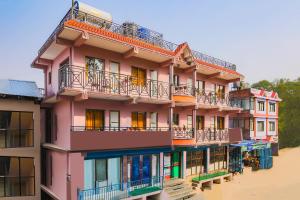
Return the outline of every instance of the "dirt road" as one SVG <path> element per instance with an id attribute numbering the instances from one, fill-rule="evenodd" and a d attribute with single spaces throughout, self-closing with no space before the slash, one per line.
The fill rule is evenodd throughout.
<path id="1" fill-rule="evenodd" d="M 206 190 L 204 193 L 205 200 L 300 200 L 300 147 L 296 148 L 286 149 L 280 150 L 280 157 L 274 157 L 274 161 L 273 168 L 268 170 L 260 170 L 256 172 L 252 172 L 250 169 L 246 169 L 243 175 L 234 176 L 234 180 L 230 182 L 225 182 L 219 185 L 214 184 L 212 190 Z"/>

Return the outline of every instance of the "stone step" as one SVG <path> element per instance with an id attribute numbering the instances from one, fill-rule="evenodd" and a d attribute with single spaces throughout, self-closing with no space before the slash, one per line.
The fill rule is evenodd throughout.
<path id="1" fill-rule="evenodd" d="M 179 184 L 172 187 L 168 187 L 164 189 L 164 191 L 168 192 L 172 192 L 171 191 L 180 189 L 185 188 L 190 186 L 190 185 L 186 183 L 181 183 L 183 184 Z"/>
<path id="2" fill-rule="evenodd" d="M 192 188 L 182 188 L 184 189 L 175 190 L 171 192 L 168 192 L 168 194 L 171 198 L 172 197 L 182 194 L 188 194 L 194 191 Z"/>
<path id="3" fill-rule="evenodd" d="M 180 193 L 179 194 L 170 196 L 169 199 L 172 200 L 180 200 L 189 198 L 196 195 L 197 193 L 198 192 L 191 190 L 193 191 Z"/>
<path id="4" fill-rule="evenodd" d="M 185 181 L 182 179 L 170 179 L 172 180 L 165 181 L 164 184 L 164 188 L 171 187 L 177 185 L 183 184 Z"/>

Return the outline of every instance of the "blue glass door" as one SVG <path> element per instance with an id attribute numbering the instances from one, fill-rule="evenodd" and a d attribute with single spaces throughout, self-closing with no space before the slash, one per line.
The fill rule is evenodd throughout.
<path id="1" fill-rule="evenodd" d="M 149 182 L 151 177 L 151 162 L 150 157 L 151 159 L 150 155 L 144 155 L 143 158 L 143 182 Z"/>
<path id="2" fill-rule="evenodd" d="M 140 169 L 139 171 L 140 167 L 139 166 L 140 160 L 139 156 L 133 156 L 132 159 L 132 175 L 131 179 L 132 181 L 136 181 L 140 180 Z"/>

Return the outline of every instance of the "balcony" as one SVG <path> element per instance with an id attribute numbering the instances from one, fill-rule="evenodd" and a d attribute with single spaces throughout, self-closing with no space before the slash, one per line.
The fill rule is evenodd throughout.
<path id="1" fill-rule="evenodd" d="M 140 80 L 133 76 L 116 73 L 112 73 L 101 70 L 88 70 L 84 67 L 69 65 L 63 65 L 59 70 L 59 94 L 64 95 L 75 96 L 81 94 L 85 91 L 88 95 L 90 97 L 106 99 L 127 100 L 139 97 L 138 98 L 141 102 L 168 103 L 170 102 L 169 98 L 169 93 L 170 89 L 169 84 L 165 82 L 147 79 L 148 80 Z"/>
<path id="2" fill-rule="evenodd" d="M 197 144 L 210 143 L 225 143 L 229 142 L 229 133 L 228 129 L 217 129 L 205 128 L 196 131 L 196 142 Z"/>
<path id="3" fill-rule="evenodd" d="M 75 126 L 71 128 L 71 150 L 74 151 L 104 150 L 110 150 L 123 149 L 134 148 L 157 147 L 170 146 L 172 143 L 171 133 L 168 128 L 162 127 L 153 128 L 149 127 L 143 129 L 130 127 L 121 127 L 115 128 L 109 127 L 105 127 L 97 129 L 92 128 L 83 126 Z"/>
<path id="4" fill-rule="evenodd" d="M 184 128 L 178 127 L 174 127 L 173 130 L 173 137 L 174 135 L 173 139 L 193 139 L 194 135 L 194 130 L 190 128 L 188 128 L 182 127 Z"/>
<path id="5" fill-rule="evenodd" d="M 181 106 L 187 106 L 194 105 L 196 104 L 195 91 L 192 85 L 184 84 L 179 84 L 181 85 L 174 86 L 173 93 L 173 100 L 175 101 L 176 105 Z"/>
<path id="6" fill-rule="evenodd" d="M 130 198 L 130 199 L 140 195 L 144 195 L 148 193 L 155 194 L 160 193 L 160 192 L 163 188 L 163 177 L 151 177 L 153 178 L 144 179 L 136 181 L 131 181 L 118 184 L 110 185 L 108 186 L 95 188 L 82 190 L 78 190 L 78 200 L 92 200 L 109 199 L 126 199 Z"/>
<path id="7" fill-rule="evenodd" d="M 209 109 L 221 109 L 227 111 L 239 111 L 241 110 L 238 104 L 234 104 L 230 99 L 229 93 L 221 94 L 217 94 L 217 93 L 213 91 L 198 90 L 196 91 L 197 97 L 197 102 L 200 108 Z"/>

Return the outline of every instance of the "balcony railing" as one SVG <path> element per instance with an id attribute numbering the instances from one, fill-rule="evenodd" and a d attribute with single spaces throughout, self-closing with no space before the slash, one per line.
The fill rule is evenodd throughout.
<path id="1" fill-rule="evenodd" d="M 78 190 L 78 200 L 92 200 L 101 199 L 114 200 L 123 199 L 140 195 L 147 193 L 155 192 L 158 191 L 162 190 L 163 186 L 163 177 L 151 177 L 153 178 L 149 178 L 135 181 L 131 181 L 123 183 L 111 185 L 108 186 L 95 188 L 82 190 Z"/>
<path id="2" fill-rule="evenodd" d="M 219 93 L 219 94 L 213 91 L 197 90 L 196 89 L 197 98 L 197 102 L 201 104 L 214 105 L 221 105 L 226 106 L 235 107 L 239 108 L 241 106 L 238 104 L 234 103 L 234 101 L 232 101 L 230 96 L 229 93 Z"/>
<path id="3" fill-rule="evenodd" d="M 71 131 L 80 132 L 84 131 L 109 132 L 109 131 L 114 132 L 122 132 L 127 131 L 125 132 L 136 131 L 144 131 L 155 132 L 160 131 L 158 132 L 167 131 L 171 130 L 168 128 L 170 127 L 146 127 L 142 128 L 138 127 L 106 127 L 108 126 L 100 127 L 99 127 L 81 126 L 72 126 L 71 129 Z"/>
<path id="4" fill-rule="evenodd" d="M 194 135 L 194 130 L 190 128 L 180 127 L 174 127 L 173 130 L 173 135 L 174 137 L 172 138 L 177 139 L 193 139 Z"/>
<path id="5" fill-rule="evenodd" d="M 78 21 L 87 23 L 102 29 L 105 29 L 111 32 L 115 33 L 139 40 L 153 45 L 158 46 L 166 50 L 175 51 L 178 45 L 163 39 L 163 35 L 155 31 L 145 28 L 134 23 L 124 23 L 121 25 L 111 22 L 81 11 L 74 9 L 74 12 L 72 16 L 71 9 L 70 9 L 50 36 L 46 41 L 39 51 L 39 55 L 41 55 L 55 38 L 56 35 L 60 30 L 63 26 L 64 22 L 68 20 L 73 19 Z M 233 64 L 196 51 L 191 52 L 195 58 L 203 61 L 236 71 L 236 66 Z"/>
<path id="6" fill-rule="evenodd" d="M 139 80 L 138 78 L 128 75 L 107 72 L 103 70 L 87 70 L 83 67 L 76 66 L 72 65 L 63 65 L 59 70 L 59 91 L 66 88 L 79 89 L 99 92 L 107 94 L 113 94 L 129 96 L 135 96 L 146 97 L 154 99 L 169 99 L 169 83 L 149 79 L 145 80 Z"/>
<path id="7" fill-rule="evenodd" d="M 26 147 L 33 147 L 34 141 L 33 129 L 0 129 L 0 148 L 7 148 Z"/>
<path id="8" fill-rule="evenodd" d="M 201 129 L 196 131 L 196 139 L 197 143 L 214 142 L 228 142 L 229 140 L 229 134 L 228 129 L 218 129 L 204 128 L 206 129 Z"/>
<path id="9" fill-rule="evenodd" d="M 183 84 L 179 84 L 181 85 L 174 86 L 173 96 L 174 95 L 181 95 L 190 96 L 194 96 L 195 93 L 193 92 L 195 91 L 194 87 L 191 86 L 193 85 Z"/>

